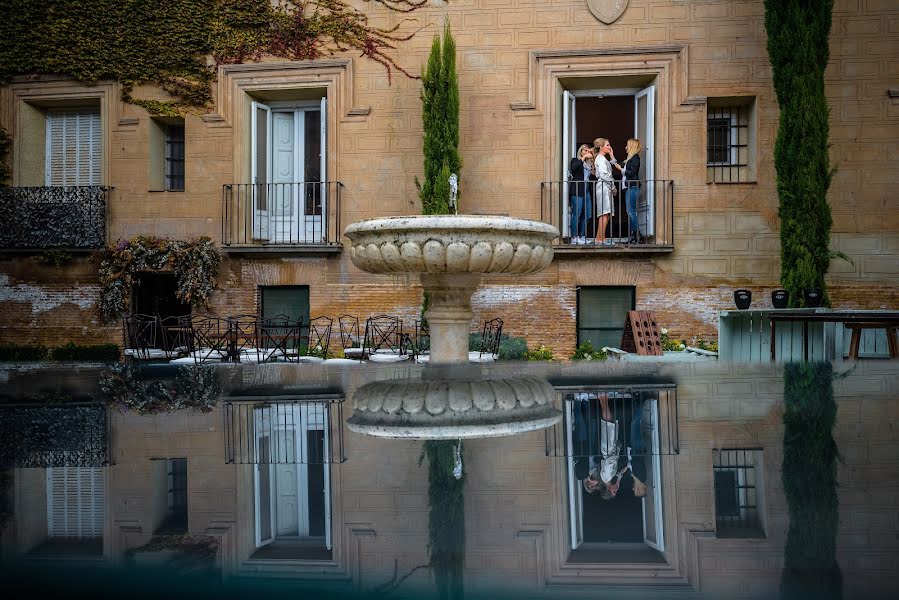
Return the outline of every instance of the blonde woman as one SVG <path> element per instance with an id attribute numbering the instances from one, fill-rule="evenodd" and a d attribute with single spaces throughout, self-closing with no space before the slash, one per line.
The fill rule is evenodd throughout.
<path id="1" fill-rule="evenodd" d="M 641 142 L 636 138 L 630 138 L 626 145 L 627 157 L 624 162 L 624 166 L 618 165 L 618 169 L 623 173 L 623 180 L 622 187 L 626 189 L 625 196 L 630 229 L 629 242 L 637 244 L 645 243 L 645 237 L 640 233 L 637 207 L 640 196 L 639 172 L 641 163 L 639 153 L 642 148 Z"/>
<path id="2" fill-rule="evenodd" d="M 596 234 L 596 244 L 606 244 L 605 233 L 611 217 L 614 213 L 614 206 L 612 200 L 612 195 L 614 191 L 614 180 L 612 176 L 612 165 L 617 165 L 611 145 L 607 138 L 597 138 L 594 142 L 594 146 L 597 150 L 597 155 L 595 161 L 595 167 L 597 180 L 596 199 L 596 213 L 599 218 Z"/>

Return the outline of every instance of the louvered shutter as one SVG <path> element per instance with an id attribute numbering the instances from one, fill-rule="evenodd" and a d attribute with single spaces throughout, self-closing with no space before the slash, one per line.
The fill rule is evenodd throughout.
<path id="1" fill-rule="evenodd" d="M 96 110 L 60 110 L 47 112 L 46 186 L 84 186 L 101 184 L 101 129 L 100 112 Z"/>
<path id="2" fill-rule="evenodd" d="M 103 537 L 104 523 L 104 468 L 88 467 L 47 468 L 48 512 L 48 533 L 51 538 L 86 539 Z"/>

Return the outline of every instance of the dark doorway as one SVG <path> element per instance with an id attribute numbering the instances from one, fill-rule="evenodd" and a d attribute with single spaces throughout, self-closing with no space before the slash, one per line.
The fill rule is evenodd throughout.
<path id="1" fill-rule="evenodd" d="M 137 274 L 132 290 L 132 313 L 139 314 L 159 315 L 161 319 L 174 316 L 191 315 L 191 306 L 181 300 L 176 296 L 177 282 L 174 273 L 168 272 L 142 272 Z"/>
<path id="2" fill-rule="evenodd" d="M 593 145 L 595 138 L 602 137 L 609 139 L 617 160 L 622 163 L 627 156 L 625 147 L 628 139 L 634 136 L 635 104 L 634 95 L 625 95 L 603 96 L 598 94 L 590 97 L 576 97 L 575 104 L 576 129 L 578 142 L 577 147 L 583 144 Z M 625 207 L 620 193 L 613 197 L 614 215 L 610 221 L 606 235 L 614 238 L 627 237 L 628 227 Z M 619 171 L 613 168 L 613 176 L 617 180 L 621 178 Z"/>

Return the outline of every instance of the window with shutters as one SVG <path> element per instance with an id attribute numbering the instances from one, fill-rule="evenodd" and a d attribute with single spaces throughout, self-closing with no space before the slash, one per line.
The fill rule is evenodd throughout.
<path id="1" fill-rule="evenodd" d="M 45 186 L 90 186 L 102 184 L 102 155 L 100 110 L 96 109 L 53 109 L 46 112 L 46 145 Z"/>
<path id="2" fill-rule="evenodd" d="M 103 539 L 105 518 L 104 503 L 104 469 L 95 467 L 55 467 L 47 469 L 47 495 L 48 537 L 52 539 L 80 540 Z"/>
<path id="3" fill-rule="evenodd" d="M 149 183 L 151 191 L 164 191 L 181 192 L 185 190 L 185 131 L 184 120 L 179 118 L 157 118 L 150 121 L 149 149 L 150 163 Z"/>

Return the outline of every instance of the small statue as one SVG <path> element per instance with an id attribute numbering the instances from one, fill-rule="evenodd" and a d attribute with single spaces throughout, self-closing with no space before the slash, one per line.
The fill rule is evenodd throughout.
<path id="1" fill-rule="evenodd" d="M 450 198 L 449 205 L 450 209 L 453 214 L 458 214 L 457 202 L 458 188 L 458 178 L 457 174 L 453 173 L 449 176 L 450 194 Z"/>

